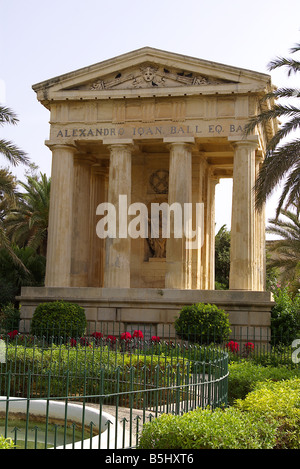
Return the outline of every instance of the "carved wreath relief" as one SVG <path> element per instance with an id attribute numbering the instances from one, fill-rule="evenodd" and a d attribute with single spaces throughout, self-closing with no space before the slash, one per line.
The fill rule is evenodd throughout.
<path id="1" fill-rule="evenodd" d="M 119 72 L 115 77 L 102 80 L 101 78 L 90 85 L 90 90 L 103 90 L 115 88 L 130 89 L 149 88 L 158 87 L 173 86 L 188 85 L 192 86 L 203 85 L 207 85 L 213 83 L 217 84 L 217 81 L 204 76 L 196 75 L 190 72 L 180 71 L 178 72 L 169 70 L 168 68 L 155 66 L 153 65 L 147 64 L 142 66 L 135 72 L 129 73 Z"/>

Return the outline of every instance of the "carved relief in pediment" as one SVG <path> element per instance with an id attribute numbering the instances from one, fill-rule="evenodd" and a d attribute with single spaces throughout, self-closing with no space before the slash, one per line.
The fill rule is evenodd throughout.
<path id="1" fill-rule="evenodd" d="M 119 72 L 114 76 L 110 76 L 98 79 L 80 89 L 98 90 L 123 89 L 143 89 L 159 87 L 193 86 L 226 83 L 226 80 L 219 80 L 211 77 L 198 75 L 192 72 L 186 71 L 171 70 L 165 67 L 162 67 L 151 64 L 144 64 L 137 69 L 123 72 Z"/>

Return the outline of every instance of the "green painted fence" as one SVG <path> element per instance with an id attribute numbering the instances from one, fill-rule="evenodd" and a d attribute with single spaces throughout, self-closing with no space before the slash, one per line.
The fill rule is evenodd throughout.
<path id="1" fill-rule="evenodd" d="M 0 363 L 0 414 L 2 420 L 1 434 L 12 439 L 17 447 L 31 448 L 52 447 L 66 448 L 77 447 L 106 448 L 135 448 L 144 423 L 164 413 L 180 414 L 196 408 L 209 406 L 213 408 L 227 404 L 228 354 L 216 348 L 191 345 L 158 344 L 154 341 L 138 340 L 108 342 L 102 338 L 86 341 L 83 345 L 79 342 L 62 341 L 58 344 L 49 340 L 25 338 L 20 341 L 15 337 L 13 341 L 7 340 L 5 344 L 5 354 Z M 21 413 L 23 421 L 14 422 L 12 417 Z M 42 421 L 37 420 L 36 413 L 43 416 Z M 60 415 L 54 412 L 55 406 L 60 409 Z M 73 416 L 76 410 L 79 416 Z"/>

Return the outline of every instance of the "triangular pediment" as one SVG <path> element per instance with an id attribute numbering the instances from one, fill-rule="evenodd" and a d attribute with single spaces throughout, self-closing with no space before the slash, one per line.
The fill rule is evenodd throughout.
<path id="1" fill-rule="evenodd" d="M 222 79 L 218 79 L 214 77 L 201 74 L 186 69 L 170 67 L 149 62 L 145 62 L 136 67 L 125 69 L 121 71 L 114 72 L 106 76 L 102 76 L 82 85 L 76 87 L 77 90 L 90 90 L 94 91 L 101 90 L 110 90 L 117 89 L 121 90 L 138 89 L 170 88 L 184 86 L 215 85 L 223 83 L 238 83 L 231 81 Z M 67 89 L 75 89 L 73 86 Z"/>
<path id="2" fill-rule="evenodd" d="M 256 89 L 268 86 L 270 82 L 269 75 L 182 55 L 146 47 L 141 49 L 80 69 L 40 83 L 32 87 L 38 93 L 38 98 L 42 101 L 49 99 L 59 99 L 61 93 L 71 98 L 73 93 L 74 98 L 80 94 L 86 98 L 93 94 L 104 94 L 111 93 L 111 97 L 118 96 L 118 91 L 128 91 L 130 97 L 135 95 L 134 90 L 138 93 L 155 89 L 163 91 L 175 89 L 183 91 L 187 89 L 193 90 L 211 87 L 234 87 L 235 92 L 238 92 L 238 86 Z"/>

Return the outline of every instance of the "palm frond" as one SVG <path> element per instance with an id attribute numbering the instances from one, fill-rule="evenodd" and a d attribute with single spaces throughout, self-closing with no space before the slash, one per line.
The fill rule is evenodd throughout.
<path id="1" fill-rule="evenodd" d="M 268 245 L 268 267 L 278 269 L 282 282 L 292 282 L 297 281 L 299 265 L 300 265 L 300 223 L 299 214 L 297 209 L 298 205 L 293 203 L 293 210 L 281 210 L 280 212 L 281 218 L 274 218 L 270 220 L 266 231 L 281 238 L 273 241 Z"/>
<path id="2" fill-rule="evenodd" d="M 278 68 L 283 67 L 287 67 L 288 69 L 288 76 L 291 76 L 292 73 L 296 73 L 300 71 L 300 62 L 292 59 L 282 57 L 278 57 L 273 60 L 269 62 L 268 67 L 269 70 L 272 71 Z"/>
<path id="3" fill-rule="evenodd" d="M 293 132 L 297 131 L 300 127 L 300 113 L 299 111 L 299 116 L 297 115 L 294 116 L 283 124 L 281 126 L 277 131 L 270 141 L 267 144 L 267 150 L 274 150 L 280 143 L 283 139 Z"/>
<path id="4" fill-rule="evenodd" d="M 256 194 L 255 199 L 256 208 L 260 210 L 275 188 L 281 183 L 288 173 L 292 171 L 293 175 L 293 167 L 295 170 L 295 175 L 299 171 L 300 151 L 300 140 L 294 140 L 280 147 L 274 151 L 268 151 L 260 169 L 254 189 Z M 297 179 L 295 178 L 293 188 L 292 186 L 291 191 L 295 196 L 297 193 Z M 277 212 L 282 208 L 287 192 L 286 192 L 280 203 Z M 293 198 L 290 202 L 298 199 Z"/>
<path id="5" fill-rule="evenodd" d="M 16 125 L 19 121 L 16 114 L 9 108 L 0 105 L 0 126 L 7 124 Z"/>
<path id="6" fill-rule="evenodd" d="M 295 53 L 299 51 L 300 51 L 300 43 L 296 43 L 291 49 L 290 47 L 290 51 L 291 53 Z"/>
<path id="7" fill-rule="evenodd" d="M 18 165 L 19 163 L 24 164 L 29 164 L 29 159 L 26 153 L 19 148 L 10 141 L 9 141 L 2 139 L 0 141 L 0 152 L 9 162 L 11 164 L 14 166 Z"/>
<path id="8" fill-rule="evenodd" d="M 267 93 L 261 98 L 260 103 L 263 103 L 267 101 L 276 100 L 282 98 L 299 98 L 300 96 L 300 90 L 295 88 L 289 88 L 281 87 L 283 88 L 278 88 L 268 93 Z"/>

